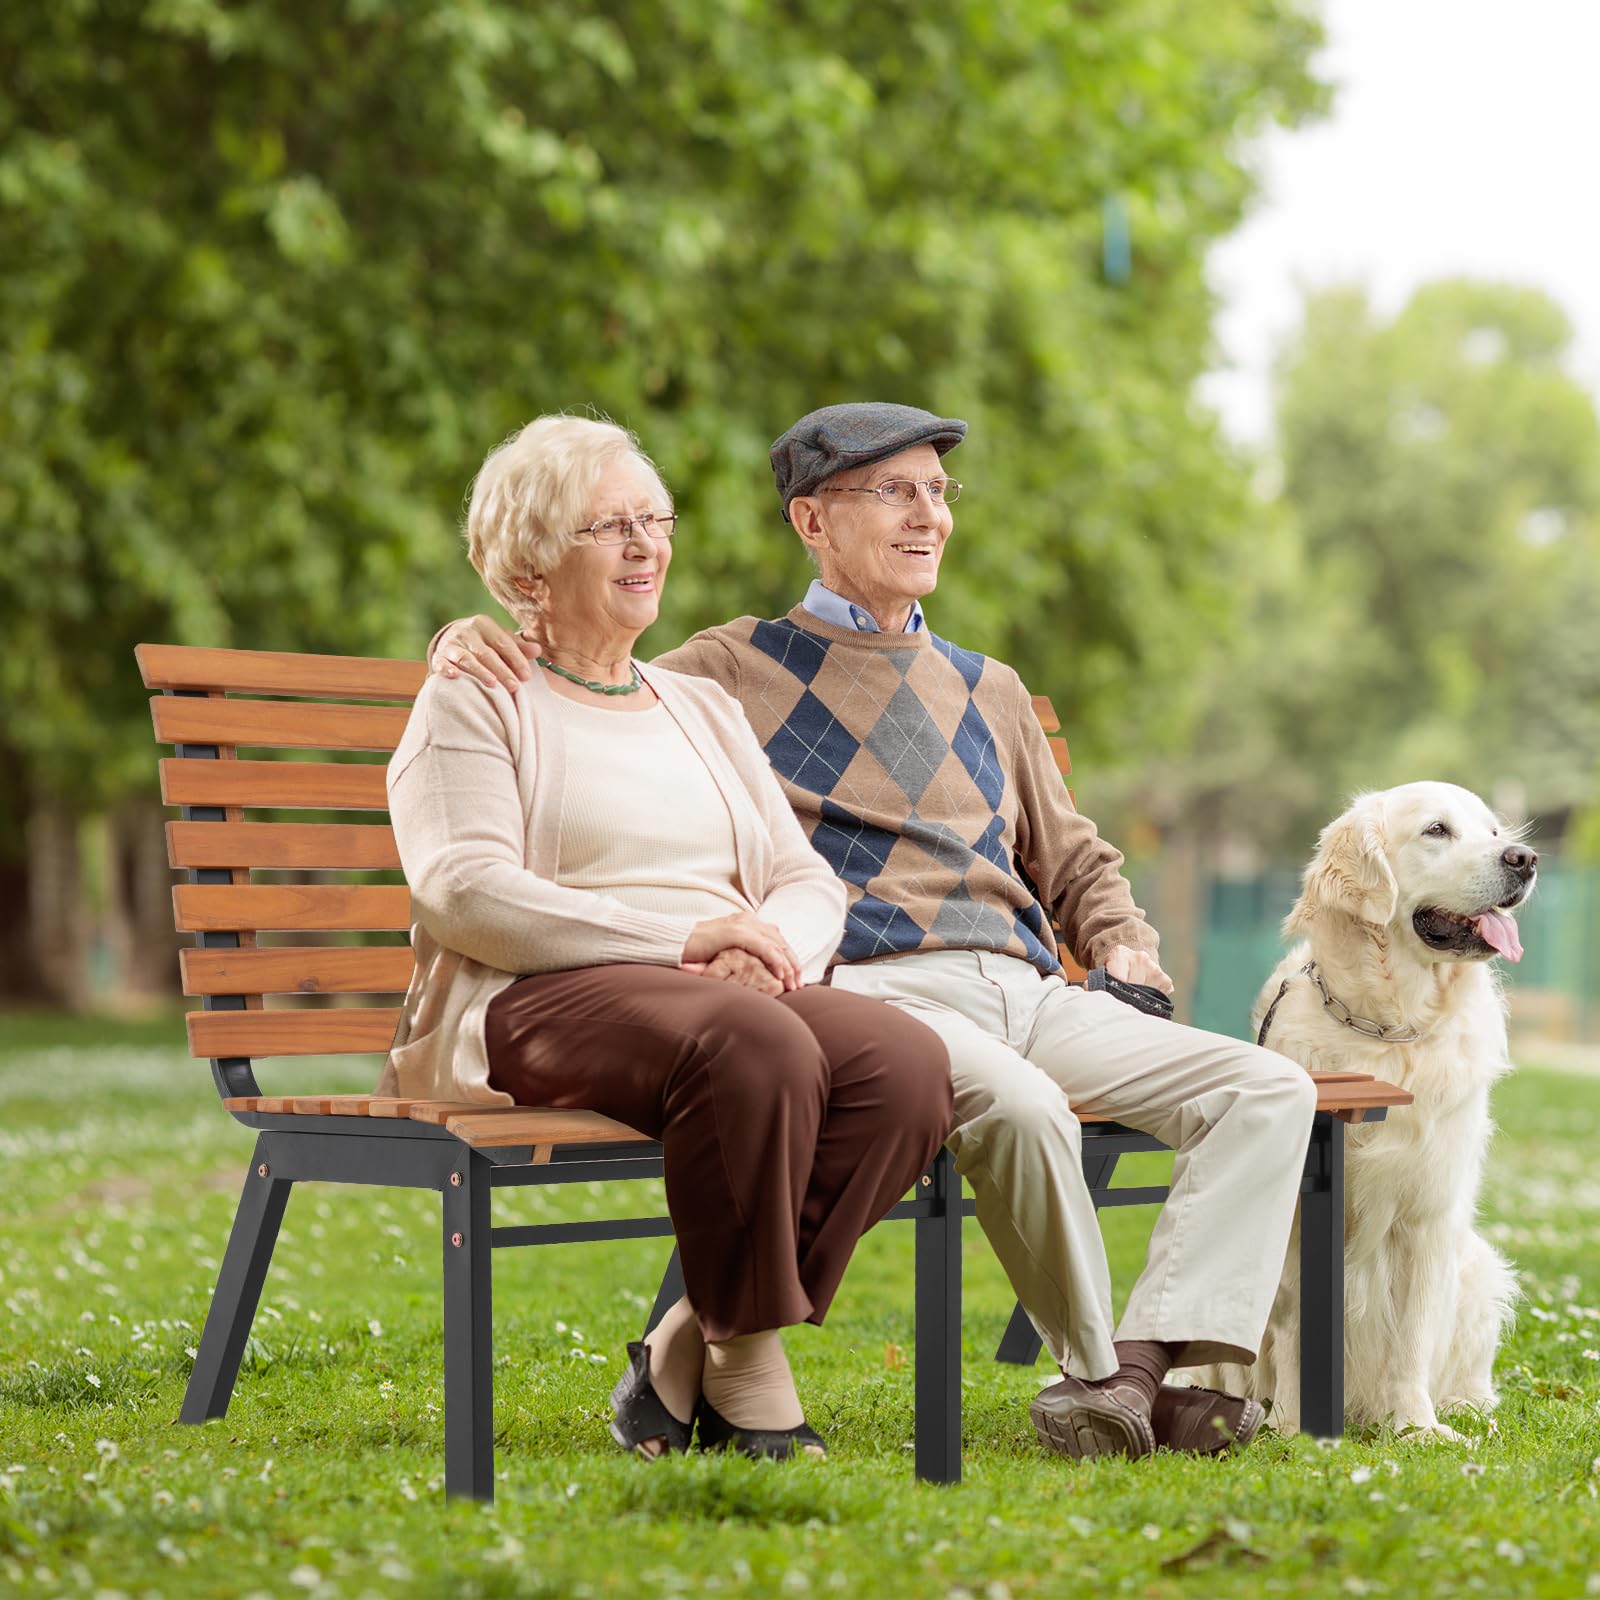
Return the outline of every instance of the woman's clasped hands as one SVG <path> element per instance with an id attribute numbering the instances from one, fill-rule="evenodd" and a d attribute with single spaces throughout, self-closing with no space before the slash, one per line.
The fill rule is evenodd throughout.
<path id="1" fill-rule="evenodd" d="M 803 986 L 800 962 L 779 929 L 748 912 L 738 912 L 696 923 L 685 944 L 680 965 L 687 972 L 740 984 L 773 997 Z"/>

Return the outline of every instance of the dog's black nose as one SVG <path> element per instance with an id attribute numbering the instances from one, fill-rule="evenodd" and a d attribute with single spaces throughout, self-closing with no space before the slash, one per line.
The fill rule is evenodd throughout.
<path id="1" fill-rule="evenodd" d="M 1528 847 L 1520 845 L 1509 846 L 1503 853 L 1502 858 L 1503 863 L 1525 881 L 1532 876 L 1538 860 L 1537 853 Z"/>

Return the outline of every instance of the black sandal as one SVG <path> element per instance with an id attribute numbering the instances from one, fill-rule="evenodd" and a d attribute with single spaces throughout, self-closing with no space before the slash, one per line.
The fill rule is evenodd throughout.
<path id="1" fill-rule="evenodd" d="M 732 1449 L 751 1458 L 785 1460 L 802 1453 L 811 1445 L 826 1451 L 824 1440 L 805 1422 L 786 1430 L 766 1430 L 742 1428 L 728 1421 L 702 1396 L 696 1411 L 697 1443 L 699 1448 L 707 1451 Z"/>
<path id="2" fill-rule="evenodd" d="M 654 1390 L 649 1373 L 648 1345 L 631 1341 L 627 1346 L 630 1364 L 610 1395 L 614 1415 L 610 1425 L 611 1436 L 622 1449 L 654 1459 L 641 1447 L 652 1439 L 666 1439 L 664 1453 L 684 1453 L 689 1449 L 692 1423 L 679 1421 L 666 1407 Z"/>

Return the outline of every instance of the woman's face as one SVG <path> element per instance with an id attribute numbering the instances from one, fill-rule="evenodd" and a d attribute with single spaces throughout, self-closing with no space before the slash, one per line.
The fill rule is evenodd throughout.
<path id="1" fill-rule="evenodd" d="M 623 543 L 600 545 L 586 533 L 566 553 L 557 567 L 544 575 L 544 615 L 549 626 L 567 640 L 601 643 L 624 635 L 630 643 L 656 620 L 672 551 L 672 540 L 655 536 L 634 521 Z M 638 461 L 624 459 L 609 463 L 598 478 L 582 526 L 605 520 L 669 514 L 672 509 L 653 474 Z"/>

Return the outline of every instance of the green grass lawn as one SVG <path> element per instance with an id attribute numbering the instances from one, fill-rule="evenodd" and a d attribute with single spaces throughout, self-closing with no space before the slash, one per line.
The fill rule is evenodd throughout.
<path id="1" fill-rule="evenodd" d="M 1474 1448 L 1375 1436 L 1326 1444 L 1268 1434 L 1239 1458 L 1071 1464 L 1038 1449 L 1025 1411 L 1046 1372 L 997 1367 L 991 1359 L 1011 1298 L 976 1225 L 967 1231 L 964 1483 L 949 1489 L 912 1481 L 912 1229 L 888 1225 L 865 1239 L 825 1330 L 799 1329 L 788 1342 L 810 1418 L 830 1439 L 831 1460 L 780 1465 L 698 1457 L 648 1464 L 620 1456 L 606 1436 L 607 1395 L 654 1290 L 667 1250 L 659 1240 L 496 1253 L 497 1502 L 491 1507 L 443 1500 L 438 1197 L 307 1184 L 295 1191 L 230 1414 L 200 1430 L 174 1422 L 252 1140 L 218 1108 L 205 1066 L 182 1057 L 178 1030 L 3 1019 L 0 1034 L 0 1593 L 123 1595 L 919 1595 L 984 1598 L 1083 1594 L 1600 1595 L 1600 1080 L 1525 1069 L 1502 1087 L 1485 1211 L 1492 1235 L 1517 1263 L 1527 1298 L 1499 1366 L 1503 1402 L 1495 1418 L 1460 1422 Z M 660 1209 L 658 1184 L 500 1193 L 497 1222 Z M 1106 1219 L 1118 1285 L 1125 1292 L 1141 1259 L 1151 1211 L 1121 1210 Z M 1121 1182 L 1160 1182 L 1160 1157 L 1129 1161 Z"/>

